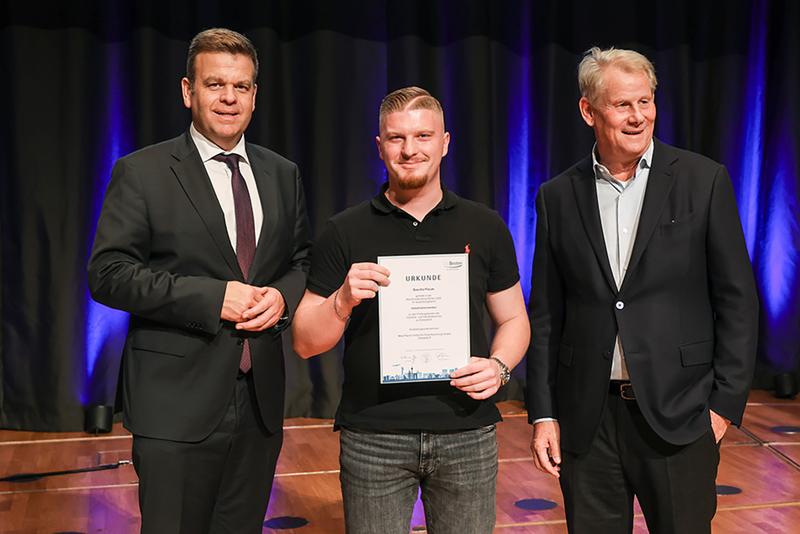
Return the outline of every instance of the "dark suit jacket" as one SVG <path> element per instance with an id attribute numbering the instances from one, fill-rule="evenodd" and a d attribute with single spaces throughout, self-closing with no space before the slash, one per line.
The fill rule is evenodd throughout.
<path id="1" fill-rule="evenodd" d="M 607 395 L 615 337 L 619 333 L 637 401 L 647 422 L 664 440 L 676 444 L 688 444 L 710 429 L 709 408 L 740 424 L 753 372 L 757 334 L 758 301 L 730 178 L 724 167 L 703 156 L 669 146 L 656 140 L 650 173 L 628 271 L 618 292 L 609 265 L 600 219 L 591 156 L 541 186 L 536 203 L 538 217 L 530 307 L 533 340 L 528 355 L 527 399 L 530 420 L 554 416 L 560 423 L 562 448 L 578 454 L 587 450 L 597 430 Z"/>
<path id="2" fill-rule="evenodd" d="M 248 143 L 246 149 L 261 199 L 264 219 L 248 281 L 244 279 L 226 230 L 223 213 L 195 145 L 188 132 L 177 138 L 145 148 L 117 161 L 105 198 L 88 269 L 90 289 L 94 300 L 132 314 L 122 362 L 122 395 L 125 427 L 137 435 L 180 441 L 198 441 L 209 435 L 223 416 L 234 389 L 244 336 L 249 336 L 253 376 L 261 415 L 268 430 L 278 431 L 283 421 L 284 369 L 280 332 L 275 328 L 259 333 L 237 333 L 233 324 L 221 321 L 220 314 L 227 282 L 234 280 L 258 286 L 272 285 L 282 293 L 290 315 L 294 312 L 305 288 L 309 235 L 303 187 L 296 165 L 267 149 Z"/>

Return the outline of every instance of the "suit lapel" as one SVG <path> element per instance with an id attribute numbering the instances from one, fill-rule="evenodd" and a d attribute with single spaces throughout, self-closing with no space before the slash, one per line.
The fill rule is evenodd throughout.
<path id="1" fill-rule="evenodd" d="M 673 185 L 674 179 L 672 171 L 672 165 L 677 158 L 668 146 L 654 138 L 654 149 L 651 168 L 645 193 L 636 236 L 627 269 L 625 278 L 622 284 L 621 291 L 625 288 L 627 281 L 630 280 L 652 236 Z"/>
<path id="2" fill-rule="evenodd" d="M 572 182 L 578 208 L 583 225 L 603 274 L 612 291 L 616 294 L 617 290 L 609 262 L 602 229 L 598 204 L 594 173 L 592 169 L 592 161 L 590 156 L 578 164 L 572 178 Z"/>
<path id="3" fill-rule="evenodd" d="M 179 139 L 173 157 L 176 161 L 171 167 L 187 196 L 205 225 L 212 238 L 232 272 L 241 280 L 243 277 L 228 235 L 223 213 L 202 161 L 188 131 L 183 137 Z"/>
<path id="4" fill-rule="evenodd" d="M 263 216 L 261 229 L 252 266 L 249 271 L 252 280 L 258 268 L 267 256 L 270 246 L 274 241 L 274 233 L 278 225 L 280 192 L 278 188 L 277 180 L 267 171 L 268 165 L 262 154 L 247 144 L 246 149 L 258 190 Z"/>

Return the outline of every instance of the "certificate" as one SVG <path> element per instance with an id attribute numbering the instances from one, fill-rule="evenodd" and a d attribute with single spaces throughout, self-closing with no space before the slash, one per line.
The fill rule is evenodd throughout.
<path id="1" fill-rule="evenodd" d="M 470 358 L 468 254 L 447 254 L 392 256 L 378 256 L 377 263 L 390 269 L 390 284 L 378 290 L 381 371 L 380 384 L 449 380 L 451 372 L 467 364 Z"/>

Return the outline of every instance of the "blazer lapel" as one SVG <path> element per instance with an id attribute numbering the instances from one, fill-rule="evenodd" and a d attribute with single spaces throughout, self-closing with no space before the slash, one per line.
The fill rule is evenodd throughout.
<path id="1" fill-rule="evenodd" d="M 258 190 L 263 213 L 262 225 L 252 266 L 249 271 L 250 279 L 254 279 L 258 266 L 262 264 L 268 256 L 270 247 L 274 241 L 274 233 L 278 226 L 280 193 L 276 179 L 267 171 L 268 165 L 262 155 L 247 144 L 246 149 Z"/>
<path id="2" fill-rule="evenodd" d="M 632 276 L 653 234 L 674 182 L 674 177 L 672 173 L 672 165 L 677 158 L 675 154 L 665 145 L 654 138 L 654 152 L 641 212 L 636 236 L 627 269 L 625 278 L 620 289 L 624 288 L 627 282 Z"/>
<path id="3" fill-rule="evenodd" d="M 617 287 L 611 269 L 603 235 L 598 204 L 594 173 L 592 167 L 592 161 L 590 157 L 577 164 L 576 171 L 572 178 L 573 187 L 581 219 L 586 233 L 593 249 L 602 272 L 613 293 L 617 295 Z"/>
<path id="4" fill-rule="evenodd" d="M 176 161 L 171 167 L 186 194 L 202 220 L 229 267 L 238 279 L 244 279 L 228 235 L 223 213 L 202 161 L 188 131 L 179 141 L 173 156 Z"/>

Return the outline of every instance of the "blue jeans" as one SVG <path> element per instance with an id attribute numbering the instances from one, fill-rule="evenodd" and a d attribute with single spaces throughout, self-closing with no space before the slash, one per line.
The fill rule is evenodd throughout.
<path id="1" fill-rule="evenodd" d="M 491 425 L 480 429 L 442 434 L 426 433 L 388 434 L 341 429 L 340 476 L 347 534 L 408 534 L 414 505 L 420 488 L 429 534 L 486 534 L 492 532 L 495 521 L 495 504 L 497 469 L 497 449 L 495 426 Z"/>

